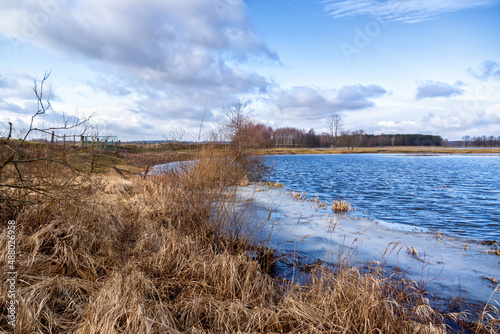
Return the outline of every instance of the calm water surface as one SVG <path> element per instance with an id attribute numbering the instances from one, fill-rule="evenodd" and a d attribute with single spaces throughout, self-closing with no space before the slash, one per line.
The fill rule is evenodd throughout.
<path id="1" fill-rule="evenodd" d="M 420 156 L 412 155 L 354 154 L 350 155 L 313 155 L 269 156 L 265 157 L 266 164 L 273 167 L 269 180 L 282 182 L 290 190 L 305 192 L 311 197 L 318 195 L 322 201 L 330 203 L 335 199 L 344 198 L 357 208 L 356 216 L 363 215 L 393 223 L 397 223 L 436 229 L 448 234 L 479 240 L 500 240 L 500 156 L 469 156 L 443 155 Z"/>

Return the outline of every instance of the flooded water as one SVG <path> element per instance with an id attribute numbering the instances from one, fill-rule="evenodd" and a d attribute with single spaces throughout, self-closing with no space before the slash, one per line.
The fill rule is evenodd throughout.
<path id="1" fill-rule="evenodd" d="M 449 235 L 454 235 L 477 240 L 500 240 L 500 156 L 430 155 L 425 156 L 409 155 L 351 154 L 349 155 L 313 155 L 269 156 L 265 157 L 265 163 L 273 168 L 268 180 L 283 182 L 288 189 L 307 193 L 309 197 L 319 196 L 322 201 L 330 203 L 335 199 L 345 199 L 356 207 L 356 216 L 367 216 L 387 222 L 434 229 Z"/>

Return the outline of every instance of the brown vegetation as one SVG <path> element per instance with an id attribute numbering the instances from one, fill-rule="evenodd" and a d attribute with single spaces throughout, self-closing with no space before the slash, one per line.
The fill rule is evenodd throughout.
<path id="1" fill-rule="evenodd" d="M 334 200 L 331 207 L 333 212 L 348 212 L 356 209 L 353 208 L 350 203 L 345 200 Z"/>
<path id="2" fill-rule="evenodd" d="M 40 180 L 41 185 L 50 185 L 46 194 L 40 194 L 30 188 L 22 189 L 28 201 L 2 212 L 3 228 L 0 235 L 0 249 L 7 250 L 9 237 L 6 226 L 9 219 L 16 220 L 16 281 L 17 317 L 14 329 L 9 324 L 5 312 L 0 316 L 0 329 L 17 333 L 271 333 L 443 333 L 449 329 L 443 322 L 446 316 L 433 309 L 424 295 L 413 283 L 384 276 L 379 268 L 365 273 L 341 264 L 332 272 L 318 266 L 312 270 L 309 284 L 299 285 L 272 276 L 268 273 L 269 251 L 250 245 L 252 228 L 248 224 L 248 212 L 234 208 L 234 185 L 239 183 L 252 166 L 248 159 L 234 160 L 228 151 L 205 149 L 198 152 L 197 161 L 183 173 L 144 177 L 127 174 L 90 174 L 63 164 L 34 165 L 25 171 L 31 180 Z M 6 310 L 8 303 L 8 283 L 0 285 L 0 309 Z M 0 255 L 0 264 L 3 282 L 7 279 L 9 260 L 5 250 Z M 493 333 L 499 327 L 491 322 L 476 324 L 478 331 Z M 3 184 L 9 175 L 14 169 L 1 175 Z M 7 192 L 16 192 L 18 188 L 5 188 Z M 482 319 L 492 314 L 489 310 Z M 8 202 L 2 201 L 2 209 Z"/>

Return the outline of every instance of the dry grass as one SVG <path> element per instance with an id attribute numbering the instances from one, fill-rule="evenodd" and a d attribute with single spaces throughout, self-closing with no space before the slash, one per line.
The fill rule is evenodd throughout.
<path id="1" fill-rule="evenodd" d="M 318 195 L 317 195 L 314 197 L 310 198 L 310 200 L 311 202 L 316 204 L 318 209 L 322 209 L 326 210 L 327 208 L 327 207 L 326 203 L 321 202 Z"/>
<path id="2" fill-rule="evenodd" d="M 312 272 L 310 283 L 301 286 L 269 276 L 257 258 L 250 255 L 253 248 L 248 244 L 251 231 L 245 223 L 246 213 L 233 209 L 232 200 L 234 188 L 229 186 L 240 182 L 248 167 L 246 163 L 233 160 L 221 151 L 206 150 L 200 153 L 197 163 L 183 173 L 160 176 L 122 178 L 115 174 L 86 176 L 77 182 L 79 189 L 65 192 L 63 196 L 33 198 L 35 204 L 25 206 L 16 212 L 17 268 L 16 297 L 19 302 L 14 333 L 303 333 L 442 333 L 447 331 L 441 315 L 429 306 L 429 302 L 414 284 L 384 276 L 379 268 L 363 274 L 358 269 L 341 266 L 333 273 L 319 267 Z M 7 309 L 7 283 L 0 286 L 0 309 Z M 7 252 L 1 251 L 0 264 L 4 282 L 8 271 Z M 0 235 L 0 249 L 7 250 L 8 233 L 5 227 Z M 12 331 L 4 311 L 0 318 L 0 330 Z M 481 330 L 492 333 L 499 327 L 483 320 Z M 482 320 L 494 314 L 487 309 Z M 61 173 L 61 178 L 74 176 Z"/>
<path id="3" fill-rule="evenodd" d="M 348 212 L 354 210 L 354 208 L 350 203 L 345 200 L 334 200 L 331 207 L 333 212 Z"/>
<path id="4" fill-rule="evenodd" d="M 307 193 L 305 192 L 302 193 L 293 191 L 292 190 L 291 197 L 298 200 L 305 201 L 307 198 Z"/>
<path id="5" fill-rule="evenodd" d="M 268 181 L 264 182 L 260 181 L 258 185 L 260 187 L 266 187 L 270 189 L 276 188 L 278 189 L 282 189 L 284 186 L 284 184 L 279 182 L 280 181 L 273 182 L 275 183 Z"/>

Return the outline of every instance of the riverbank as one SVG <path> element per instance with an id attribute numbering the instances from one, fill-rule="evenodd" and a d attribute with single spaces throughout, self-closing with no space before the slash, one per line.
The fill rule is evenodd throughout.
<path id="1" fill-rule="evenodd" d="M 496 246 L 448 236 L 431 230 L 403 225 L 396 225 L 370 219 L 356 217 L 356 213 L 334 213 L 329 207 L 318 202 L 304 199 L 285 190 L 273 187 L 252 185 L 240 189 L 239 198 L 244 203 L 249 199 L 253 200 L 252 215 L 267 223 L 263 226 L 270 236 L 269 245 L 277 251 L 278 256 L 299 256 L 302 267 L 318 263 L 333 267 L 341 261 L 360 268 L 376 265 L 383 266 L 392 276 L 396 273 L 418 283 L 420 287 L 430 293 L 435 300 L 447 300 L 462 298 L 465 302 L 479 305 L 490 304 L 496 306 L 500 305 L 500 295 L 498 283 L 500 276 L 500 253 L 495 252 Z"/>

